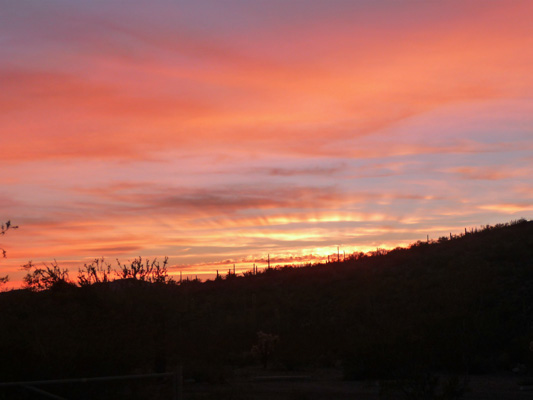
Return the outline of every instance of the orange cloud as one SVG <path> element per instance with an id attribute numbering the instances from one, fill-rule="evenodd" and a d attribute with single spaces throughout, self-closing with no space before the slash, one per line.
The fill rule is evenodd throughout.
<path id="1" fill-rule="evenodd" d="M 506 203 L 508 204 L 493 204 L 483 205 L 479 206 L 480 209 L 485 210 L 492 211 L 500 213 L 509 214 L 513 214 L 533 211 L 533 205 L 529 204 L 512 204 Z"/>

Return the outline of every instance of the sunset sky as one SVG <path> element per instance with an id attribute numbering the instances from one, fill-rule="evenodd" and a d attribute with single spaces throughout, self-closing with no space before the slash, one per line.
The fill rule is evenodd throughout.
<path id="1" fill-rule="evenodd" d="M 196 275 L 205 279 L 235 263 L 238 271 L 249 269 L 255 261 L 262 268 L 269 253 L 275 264 L 300 263 L 336 253 L 388 248 L 463 231 L 467 228 L 533 216 L 533 0 L 517 0 L 180 0 L 152 1 L 0 0 L 0 218 L 21 226 L 0 239 L 8 258 L 0 260 L 0 275 L 9 274 L 13 285 L 21 281 L 21 264 L 57 261 L 62 267 L 72 267 L 71 278 L 75 278 L 78 264 L 103 256 L 110 260 L 169 256 L 172 274 Z"/>

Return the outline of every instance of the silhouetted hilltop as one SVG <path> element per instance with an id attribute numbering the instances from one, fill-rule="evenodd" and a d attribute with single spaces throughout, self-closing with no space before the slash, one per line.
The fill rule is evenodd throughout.
<path id="1" fill-rule="evenodd" d="M 346 261 L 300 267 L 283 266 L 246 276 L 229 275 L 224 278 L 205 282 L 122 284 L 118 283 L 100 283 L 84 286 L 62 285 L 43 291 L 16 290 L 0 294 L 0 373 L 3 380 L 16 380 L 99 375 L 171 369 L 181 362 L 186 376 L 197 380 L 220 381 L 229 376 L 233 367 L 263 363 L 267 366 L 286 369 L 327 366 L 342 367 L 347 378 L 389 377 L 422 370 L 480 373 L 497 370 L 509 370 L 519 364 L 533 368 L 529 344 L 533 339 L 533 222 L 523 220 L 453 237 L 416 243 L 405 249 L 351 255 Z M 258 356 L 259 332 L 270 334 L 271 352 Z"/>

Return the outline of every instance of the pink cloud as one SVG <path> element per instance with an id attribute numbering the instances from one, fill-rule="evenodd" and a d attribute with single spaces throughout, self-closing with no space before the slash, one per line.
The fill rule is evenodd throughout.
<path id="1" fill-rule="evenodd" d="M 527 170 L 512 169 L 508 167 L 504 166 L 495 167 L 489 166 L 484 167 L 461 167 L 451 168 L 450 172 L 458 174 L 464 179 L 479 180 L 505 180 L 511 178 L 518 177 L 522 176 L 523 177 L 527 176 Z"/>
<path id="2" fill-rule="evenodd" d="M 473 28 L 465 21 L 453 27 L 461 34 L 456 34 L 443 25 L 436 31 L 420 36 L 420 26 L 405 31 L 406 41 L 388 41 L 387 37 L 368 35 L 357 41 L 346 34 L 349 26 L 332 27 L 326 37 L 319 38 L 317 33 L 290 43 L 289 49 L 304 49 L 301 63 L 279 60 L 268 54 L 257 54 L 243 44 L 241 48 L 190 36 L 187 32 L 170 35 L 167 28 L 150 31 L 109 22 L 99 22 L 105 31 L 128 37 L 138 45 L 137 53 L 161 49 L 168 52 L 168 57 L 151 53 L 144 64 L 128 59 L 109 62 L 112 52 L 89 53 L 85 60 L 92 69 L 72 72 L 6 70 L 2 79 L 6 83 L 2 103 L 7 111 L 6 130 L 12 133 L 5 152 L 22 158 L 55 157 L 140 157 L 166 148 L 181 147 L 196 149 L 200 146 L 224 146 L 231 141 L 232 147 L 249 151 L 257 146 L 266 144 L 269 150 L 289 149 L 293 152 L 310 152 L 303 143 L 323 147 L 325 131 L 329 140 L 367 135 L 412 117 L 447 104 L 509 95 L 532 84 L 522 66 L 529 59 L 518 51 L 525 43 L 515 41 L 513 35 L 495 36 L 497 43 L 505 41 L 506 45 L 486 46 L 494 34 L 486 32 L 483 24 Z M 314 52 L 299 41 L 323 43 L 325 53 L 320 57 L 332 61 L 333 65 L 305 59 Z M 77 42 L 94 41 L 96 50 L 103 42 L 98 33 L 89 31 L 72 40 Z M 277 43 L 276 38 L 262 37 L 256 48 L 267 47 Z M 36 145 L 29 149 L 20 144 L 21 138 Z M 174 62 L 182 56 L 190 57 L 192 63 Z M 33 123 L 20 120 L 31 111 Z M 511 80 L 502 78 L 510 70 L 515 71 Z M 505 20 L 500 20 L 496 27 L 498 33 Z M 481 21 L 492 15 L 492 11 L 483 15 Z M 480 77 L 478 68 L 489 75 Z M 123 44 L 112 43 L 114 47 L 123 48 Z M 378 55 L 372 48 L 381 48 Z M 335 43 L 333 50 L 326 46 Z M 484 68 L 489 61 L 490 69 Z"/>

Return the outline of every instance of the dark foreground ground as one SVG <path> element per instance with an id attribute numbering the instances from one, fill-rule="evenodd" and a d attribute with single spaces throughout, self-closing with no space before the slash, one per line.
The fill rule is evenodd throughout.
<path id="1" fill-rule="evenodd" d="M 438 377 L 438 390 L 420 390 L 427 381 L 421 378 L 410 381 L 343 381 L 341 371 L 335 369 L 280 372 L 249 368 L 234 373 L 233 377 L 223 384 L 209 384 L 186 380 L 177 396 L 179 400 L 349 400 L 498 400 L 533 400 L 533 377 L 511 373 L 468 376 L 467 391 L 461 396 L 456 397 L 442 394 L 443 383 L 449 382 L 454 377 L 444 376 Z M 46 398 L 92 400 L 124 399 L 133 400 L 147 399 L 152 400 L 175 400 L 173 379 L 158 379 L 119 381 L 111 383 L 84 383 L 51 385 L 23 386 L 7 388 L 0 388 L 0 400 L 14 399 L 21 400 Z M 44 389 L 47 393 L 39 392 Z"/>
<path id="2" fill-rule="evenodd" d="M 364 381 L 344 381 L 339 372 L 328 370 L 323 370 L 316 372 L 299 372 L 288 374 L 268 374 L 252 376 L 236 376 L 232 381 L 222 385 L 209 385 L 190 382 L 185 382 L 184 391 L 184 399 L 191 400 L 231 399 L 236 400 L 337 400 L 351 399 L 362 400 L 405 399 L 422 399 L 422 397 L 408 397 L 400 392 L 405 386 L 392 382 Z M 529 388 L 526 384 L 533 383 L 533 379 L 512 374 L 492 374 L 488 375 L 472 376 L 468 377 L 467 391 L 462 398 L 466 400 L 486 400 L 490 399 L 509 400 L 533 399 L 533 384 Z M 441 399 L 437 396 L 432 397 L 425 397 L 425 399 Z M 441 377 L 440 382 L 445 381 L 447 377 Z"/>

